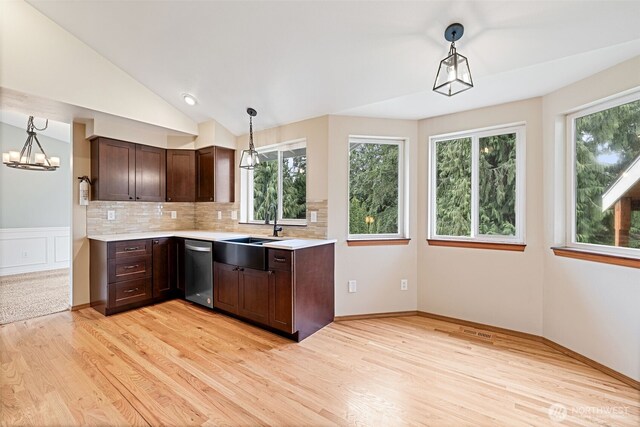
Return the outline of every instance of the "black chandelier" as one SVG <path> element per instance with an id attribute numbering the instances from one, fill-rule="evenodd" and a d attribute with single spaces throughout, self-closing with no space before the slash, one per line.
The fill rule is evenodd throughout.
<path id="1" fill-rule="evenodd" d="M 257 111 L 252 108 L 247 108 L 247 112 L 250 117 L 250 122 L 249 149 L 242 151 L 240 163 L 240 168 L 249 170 L 253 170 L 259 163 L 259 157 L 258 153 L 255 149 L 253 139 L 252 118 L 257 115 Z"/>
<path id="2" fill-rule="evenodd" d="M 446 40 L 451 42 L 449 53 L 447 57 L 441 61 L 434 85 L 433 90 L 447 96 L 452 96 L 469 89 L 473 87 L 473 83 L 467 58 L 456 51 L 455 42 L 461 38 L 464 32 L 464 28 L 462 24 L 456 23 L 448 26 L 444 34 Z"/>
<path id="3" fill-rule="evenodd" d="M 35 131 L 44 131 L 48 126 L 48 118 L 46 121 L 44 128 L 36 128 L 33 122 L 34 117 L 29 115 L 26 132 L 28 136 L 21 152 L 13 151 L 2 153 L 3 162 L 6 166 L 18 169 L 41 171 L 53 171 L 59 168 L 61 160 L 57 157 L 48 157 L 38 139 Z M 33 151 L 33 142 L 35 141 L 40 152 Z"/>

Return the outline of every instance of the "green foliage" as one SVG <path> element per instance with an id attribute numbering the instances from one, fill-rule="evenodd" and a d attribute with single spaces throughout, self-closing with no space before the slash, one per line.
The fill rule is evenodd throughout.
<path id="1" fill-rule="evenodd" d="M 436 223 L 438 235 L 457 236 L 470 236 L 471 230 L 471 137 L 438 142 L 436 148 Z"/>
<path id="2" fill-rule="evenodd" d="M 253 171 L 253 179 L 254 213 L 253 218 L 256 220 L 265 220 L 267 212 L 272 212 L 273 208 L 277 206 L 277 187 L 278 165 L 277 160 L 269 160 L 261 159 L 261 162 L 257 165 Z"/>
<path id="3" fill-rule="evenodd" d="M 640 100 L 575 119 L 576 137 L 576 240 L 580 242 L 605 245 L 614 245 L 613 207 L 602 213 L 602 196 L 607 190 L 640 154 Z M 630 234 L 630 247 L 640 248 L 640 215 L 635 211 L 632 216 L 632 224 Z"/>
<path id="4" fill-rule="evenodd" d="M 287 219 L 306 219 L 306 149 L 299 149 L 282 156 L 282 205 L 283 209 L 282 218 Z M 254 205 L 253 220 L 265 220 L 267 213 L 272 221 L 274 207 L 278 207 L 278 162 L 276 154 L 272 152 L 261 156 L 259 165 L 253 170 L 253 201 Z"/>
<path id="5" fill-rule="evenodd" d="M 398 212 L 398 200 L 399 146 L 391 144 L 351 143 L 350 148 L 349 205 L 349 234 L 394 234 L 399 233 Z M 373 218 L 373 222 L 366 223 L 367 216 Z"/>
<path id="6" fill-rule="evenodd" d="M 516 133 L 479 138 L 479 234 L 488 235 L 504 235 L 511 236 L 515 235 L 516 229 L 515 221 L 516 215 L 515 205 L 516 199 Z"/>

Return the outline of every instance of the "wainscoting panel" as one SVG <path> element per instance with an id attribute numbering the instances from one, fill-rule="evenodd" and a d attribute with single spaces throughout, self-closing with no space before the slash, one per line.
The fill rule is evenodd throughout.
<path id="1" fill-rule="evenodd" d="M 42 228 L 22 228 L 0 229 L 0 276 L 66 268 L 70 267 L 70 227 L 44 227 Z"/>

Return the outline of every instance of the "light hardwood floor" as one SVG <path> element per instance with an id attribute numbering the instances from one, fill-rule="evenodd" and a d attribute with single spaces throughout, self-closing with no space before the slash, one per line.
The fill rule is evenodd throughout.
<path id="1" fill-rule="evenodd" d="M 105 318 L 91 309 L 60 313 L 0 327 L 1 363 L 1 424 L 6 425 L 376 425 L 554 425 L 549 416 L 549 405 L 562 404 L 567 416 L 562 425 L 640 425 L 640 392 L 540 343 L 494 333 L 491 339 L 467 338 L 456 324 L 420 317 L 406 317 L 336 322 L 298 344 L 228 317 L 177 300 Z"/>

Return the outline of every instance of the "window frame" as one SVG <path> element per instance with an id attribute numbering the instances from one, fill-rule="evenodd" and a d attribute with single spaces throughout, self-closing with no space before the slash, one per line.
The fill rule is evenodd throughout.
<path id="1" fill-rule="evenodd" d="M 567 161 L 567 208 L 566 219 L 567 223 L 565 241 L 565 246 L 571 248 L 583 251 L 636 258 L 640 258 L 640 249 L 619 247 L 599 244 L 578 242 L 576 240 L 576 206 L 577 188 L 576 165 L 576 150 L 575 125 L 576 119 L 592 114 L 614 108 L 624 104 L 640 100 L 640 91 L 636 90 L 630 93 L 618 94 L 595 102 L 588 106 L 576 110 L 566 115 L 565 121 L 566 131 L 566 138 L 568 142 L 566 146 L 567 151 L 566 155 Z"/>
<path id="2" fill-rule="evenodd" d="M 381 241 L 388 240 L 408 239 L 408 219 L 406 216 L 409 210 L 407 205 L 408 199 L 407 193 L 408 189 L 408 172 L 406 154 L 406 146 L 408 142 L 408 138 L 400 137 L 376 136 L 366 135 L 349 135 L 347 146 L 347 192 L 346 196 L 347 216 L 347 240 L 351 241 L 366 240 L 372 241 L 377 240 Z M 351 234 L 349 229 L 350 219 L 350 162 L 351 146 L 352 142 L 359 143 L 396 145 L 399 147 L 398 158 L 398 233 L 372 234 Z"/>
<path id="3" fill-rule="evenodd" d="M 255 148 L 258 153 L 262 153 L 277 152 L 278 160 L 277 192 L 278 196 L 278 224 L 287 225 L 294 225 L 307 226 L 306 212 L 309 210 L 305 208 L 305 219 L 283 219 L 283 211 L 282 207 L 283 201 L 282 174 L 282 160 L 284 151 L 305 148 L 305 154 L 308 160 L 308 154 L 306 154 L 307 146 L 307 142 L 306 137 Z M 242 199 L 244 206 L 242 210 L 242 215 L 241 222 L 258 225 L 265 224 L 265 220 L 257 220 L 253 219 L 253 209 L 254 205 L 253 194 L 253 170 L 242 169 L 242 173 L 243 180 L 242 187 Z M 305 193 L 305 204 L 308 199 Z M 270 224 L 274 220 L 270 217 Z M 305 174 L 308 173 L 308 164 Z M 308 188 L 304 190 L 307 193 Z"/>
<path id="4" fill-rule="evenodd" d="M 526 237 L 526 122 L 513 123 L 431 136 L 428 141 L 428 155 L 429 175 L 428 213 L 427 226 L 428 240 L 460 242 L 478 242 L 504 244 L 525 245 Z M 516 133 L 516 185 L 515 204 L 516 232 L 514 236 L 489 235 L 479 235 L 479 142 L 480 138 L 507 134 Z M 463 138 L 471 138 L 471 229 L 470 236 L 453 236 L 437 234 L 436 173 L 436 149 L 439 142 Z"/>

